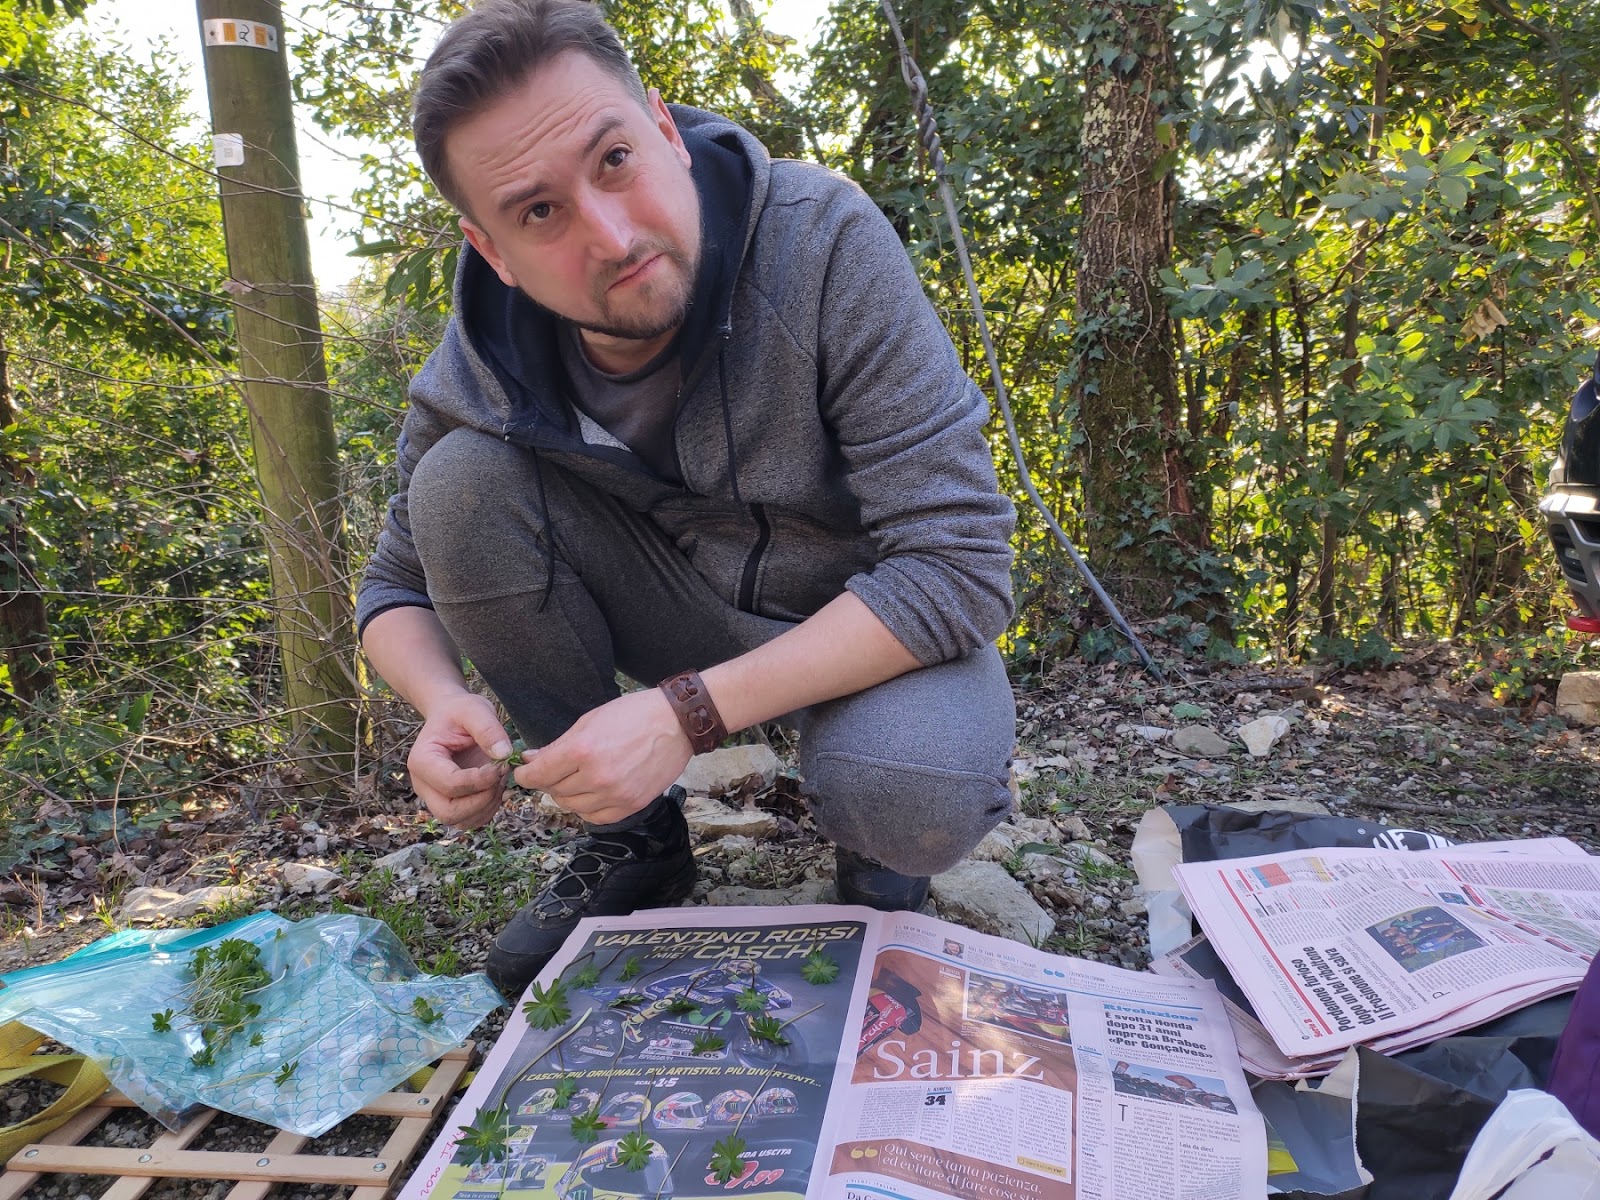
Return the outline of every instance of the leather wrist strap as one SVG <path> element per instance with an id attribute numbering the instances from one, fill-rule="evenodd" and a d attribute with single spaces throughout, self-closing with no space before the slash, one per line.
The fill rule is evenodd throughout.
<path id="1" fill-rule="evenodd" d="M 729 734 L 698 673 L 691 670 L 682 672 L 662 681 L 659 686 L 670 702 L 696 754 L 707 752 L 717 747 Z"/>

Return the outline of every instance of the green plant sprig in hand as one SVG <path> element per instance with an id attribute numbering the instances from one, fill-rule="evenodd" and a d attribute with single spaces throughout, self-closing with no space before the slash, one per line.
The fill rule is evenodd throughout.
<path id="1" fill-rule="evenodd" d="M 505 755 L 491 760 L 496 764 L 506 766 L 513 770 L 523 764 L 523 756 L 527 748 L 525 742 L 520 739 L 513 739 L 510 744 L 510 748 Z"/>

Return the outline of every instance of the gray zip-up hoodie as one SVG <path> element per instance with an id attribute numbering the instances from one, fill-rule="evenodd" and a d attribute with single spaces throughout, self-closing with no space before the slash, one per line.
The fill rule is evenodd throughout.
<path id="1" fill-rule="evenodd" d="M 858 186 L 815 165 L 772 159 L 751 135 L 722 117 L 674 106 L 700 196 L 705 250 L 693 301 L 680 337 L 683 379 L 673 436 L 682 485 L 663 480 L 572 405 L 550 315 L 499 280 L 481 257 L 465 246 L 455 285 L 455 312 L 443 340 L 413 381 L 398 450 L 400 485 L 358 593 L 359 626 L 390 607 L 428 604 L 426 576 L 409 533 L 407 486 L 414 467 L 438 439 L 458 425 L 493 433 L 623 499 L 657 523 L 728 603 L 769 617 L 801 621 L 848 587 L 925 666 L 956 657 L 997 638 L 1009 622 L 1012 504 L 999 493 L 986 433 L 987 401 L 964 372 L 889 222 Z"/>

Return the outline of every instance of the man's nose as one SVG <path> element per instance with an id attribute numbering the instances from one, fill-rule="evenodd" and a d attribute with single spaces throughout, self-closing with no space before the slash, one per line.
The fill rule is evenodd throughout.
<path id="1" fill-rule="evenodd" d="M 584 215 L 588 226 L 590 246 L 595 257 L 607 261 L 617 261 L 626 257 L 635 241 L 633 226 L 621 197 L 600 191 L 590 192 Z"/>

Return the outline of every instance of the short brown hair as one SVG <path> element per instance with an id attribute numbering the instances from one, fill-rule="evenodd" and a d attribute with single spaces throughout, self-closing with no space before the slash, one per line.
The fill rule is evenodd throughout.
<path id="1" fill-rule="evenodd" d="M 483 0 L 448 27 L 419 75 L 413 103 L 413 134 L 422 165 L 441 194 L 463 213 L 467 212 L 448 164 L 445 139 L 457 127 L 520 85 L 539 67 L 568 50 L 584 54 L 621 82 L 643 107 L 649 102 L 637 71 L 613 29 L 590 0 Z"/>

